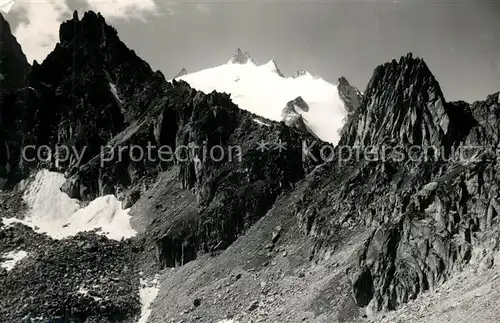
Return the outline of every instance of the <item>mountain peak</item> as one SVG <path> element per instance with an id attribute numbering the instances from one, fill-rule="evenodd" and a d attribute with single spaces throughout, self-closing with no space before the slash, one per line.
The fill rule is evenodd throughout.
<path id="1" fill-rule="evenodd" d="M 303 69 L 298 69 L 300 70 L 297 70 L 295 75 L 294 78 L 296 78 L 304 76 L 312 76 L 309 72 Z"/>
<path id="2" fill-rule="evenodd" d="M 186 69 L 184 68 L 182 68 L 180 72 L 175 76 L 174 75 L 174 79 L 181 77 L 188 74 Z"/>
<path id="3" fill-rule="evenodd" d="M 61 45 L 68 43 L 73 43 L 74 40 L 84 38 L 92 43 L 99 42 L 106 39 L 112 39 L 110 38 L 118 39 L 118 34 L 115 28 L 112 27 L 107 24 L 104 17 L 100 13 L 96 13 L 92 11 L 86 11 L 81 19 L 80 19 L 77 11 L 75 11 L 72 18 L 62 23 L 59 30 L 59 38 Z"/>
<path id="4" fill-rule="evenodd" d="M 408 53 L 407 55 L 400 58 L 399 62 L 395 59 L 377 67 L 374 72 L 365 92 L 367 94 L 372 93 L 375 91 L 386 91 L 388 89 L 384 87 L 385 83 L 389 83 L 394 87 L 390 88 L 394 91 L 398 91 L 413 85 L 412 89 L 414 94 L 417 94 L 419 88 L 423 87 L 428 88 L 432 88 L 436 95 L 443 97 L 442 92 L 438 83 L 434 76 L 423 59 L 418 57 L 413 57 L 413 53 Z"/>
<path id="5" fill-rule="evenodd" d="M 248 52 L 241 52 L 243 51 L 239 48 L 238 47 L 235 53 L 232 57 L 228 63 L 233 64 L 245 64 L 249 62 L 253 63 L 253 60 L 251 56 Z"/>
<path id="6" fill-rule="evenodd" d="M 285 77 L 284 76 L 280 70 L 275 60 L 273 59 L 271 60 L 262 66 L 263 67 L 269 70 L 269 71 L 278 75 L 281 77 Z"/>
<path id="7" fill-rule="evenodd" d="M 362 146 L 381 144 L 387 140 L 391 140 L 403 145 L 442 145 L 453 137 L 452 115 L 448 108 L 439 84 L 423 59 L 416 57 L 409 53 L 398 61 L 394 59 L 376 68 L 370 81 L 364 93 L 364 100 L 355 119 L 354 123 L 345 127 L 343 140 L 350 144 Z M 340 84 L 345 84 L 345 80 L 340 78 Z"/>
<path id="8" fill-rule="evenodd" d="M 351 85 L 345 77 L 341 76 L 337 82 L 337 87 L 339 94 L 340 99 L 344 102 L 345 107 L 348 113 L 352 113 L 358 109 L 362 105 L 363 96 L 361 92 L 355 87 Z"/>

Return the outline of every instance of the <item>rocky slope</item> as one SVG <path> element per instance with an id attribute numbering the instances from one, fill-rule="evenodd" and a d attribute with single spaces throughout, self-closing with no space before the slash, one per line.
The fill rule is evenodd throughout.
<path id="1" fill-rule="evenodd" d="M 41 167 L 65 173 L 67 181 L 61 188 L 67 195 L 85 202 L 110 193 L 118 196 L 129 210 L 138 235 L 123 241 L 112 241 L 93 232 L 55 241 L 22 225 L 0 225 L 0 255 L 23 249 L 28 255 L 10 271 L 0 270 L 0 322 L 53 322 L 134 322 L 141 314 L 139 295 L 140 272 L 147 276 L 160 275 L 161 289 L 152 309 L 149 322 L 216 322 L 225 318 L 246 322 L 350 322 L 376 318 L 379 312 L 398 309 L 431 289 L 437 288 L 475 260 L 489 271 L 497 258 L 499 198 L 498 194 L 499 92 L 471 105 L 464 102 L 447 102 L 435 78 L 423 60 L 409 55 L 377 67 L 363 95 L 342 80 L 341 92 L 352 107 L 337 148 L 310 135 L 299 117 L 308 108 L 300 97 L 286 105 L 284 122 L 267 121 L 237 107 L 228 94 L 199 92 L 184 81 L 167 82 L 160 72 L 155 72 L 120 41 L 115 30 L 100 15 L 89 11 L 80 19 L 77 15 L 60 26 L 60 42 L 43 63 L 35 63 L 22 85 L 14 80 L 7 80 L 15 85 L 0 102 L 0 111 L 21 111 L 7 117 L 14 126 L 5 128 L 4 177 L 8 179 L 9 189 L 0 191 L 1 218 L 24 217 L 23 187 L 14 185 Z M 21 146 L 26 145 L 67 145 L 85 153 L 63 161 L 58 154 L 30 163 L 20 158 Z M 247 62 L 249 56 L 239 52 L 231 63 Z M 16 50 L 5 55 L 23 58 Z M 472 257 L 480 247 L 481 257 Z M 169 147 L 167 154 L 158 147 Z"/>

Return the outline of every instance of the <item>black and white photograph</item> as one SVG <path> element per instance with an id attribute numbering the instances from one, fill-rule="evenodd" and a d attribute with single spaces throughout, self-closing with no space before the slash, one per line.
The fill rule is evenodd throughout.
<path id="1" fill-rule="evenodd" d="M 500 323 L 500 0 L 0 0 L 0 323 Z"/>

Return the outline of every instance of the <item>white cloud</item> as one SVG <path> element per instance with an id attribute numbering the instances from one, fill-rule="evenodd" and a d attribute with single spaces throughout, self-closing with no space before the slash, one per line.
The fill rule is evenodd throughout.
<path id="1" fill-rule="evenodd" d="M 40 62 L 44 60 L 47 55 L 54 49 L 55 45 L 58 41 L 58 33 L 61 22 L 71 17 L 69 8 L 65 2 L 56 0 L 36 1 L 38 2 L 17 2 L 12 11 L 18 11 L 25 17 L 15 29 L 14 33 L 29 61 L 31 62 L 35 59 Z"/>
<path id="2" fill-rule="evenodd" d="M 207 4 L 202 3 L 198 3 L 195 8 L 201 12 L 206 13 L 210 13 L 211 11 Z"/>
<path id="3" fill-rule="evenodd" d="M 18 2 L 12 10 L 18 13 L 23 17 L 22 22 L 17 25 L 13 32 L 27 57 L 30 63 L 35 59 L 39 62 L 43 61 L 45 58 L 54 48 L 59 39 L 59 27 L 62 22 L 71 18 L 72 12 L 65 1 L 57 0 L 33 0 Z M 158 8 L 153 0 L 87 0 L 89 9 L 100 13 L 105 17 L 108 22 L 117 19 L 136 19 L 145 20 L 146 15 L 159 15 Z"/>
<path id="4" fill-rule="evenodd" d="M 127 20 L 132 19 L 136 19 L 145 20 L 146 15 L 158 15 L 158 8 L 153 0 L 87 0 L 89 7 L 93 10 L 102 14 L 107 20 L 118 19 L 123 19 Z"/>

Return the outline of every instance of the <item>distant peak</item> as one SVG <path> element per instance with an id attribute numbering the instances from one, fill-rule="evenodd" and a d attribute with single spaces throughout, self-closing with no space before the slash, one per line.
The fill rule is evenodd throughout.
<path id="1" fill-rule="evenodd" d="M 239 47 L 236 51 L 236 52 L 228 63 L 237 64 L 245 64 L 249 62 L 252 62 L 253 64 L 253 60 L 252 58 L 248 52 L 244 52 L 244 54 Z"/>
<path id="2" fill-rule="evenodd" d="M 337 88 L 339 96 L 344 103 L 345 108 L 348 113 L 352 113 L 358 109 L 359 109 L 361 105 L 363 100 L 363 96 L 359 90 L 355 87 L 351 85 L 345 77 L 342 76 L 338 78 L 337 84 Z"/>
<path id="3" fill-rule="evenodd" d="M 263 67 L 264 67 L 270 71 L 274 73 L 279 75 L 280 77 L 284 77 L 279 68 L 275 60 L 273 59 L 271 60 L 262 66 Z"/>
<path id="4" fill-rule="evenodd" d="M 338 78 L 337 83 L 338 86 L 350 86 L 350 84 L 347 79 L 343 76 L 342 76 Z"/>
<path id="5" fill-rule="evenodd" d="M 182 68 L 180 72 L 174 77 L 174 79 L 177 78 L 181 77 L 188 74 L 186 69 L 184 68 Z"/>
<path id="6" fill-rule="evenodd" d="M 299 69 L 298 71 L 297 69 L 296 75 L 293 77 L 296 78 L 304 76 L 312 76 L 309 72 L 303 69 Z"/>
<path id="7" fill-rule="evenodd" d="M 15 3 L 15 0 L 0 0 L 0 15 L 1 17 L 1 12 L 8 14 L 12 9 Z M 1 19 L 3 19 L 3 17 L 0 18 Z"/>

